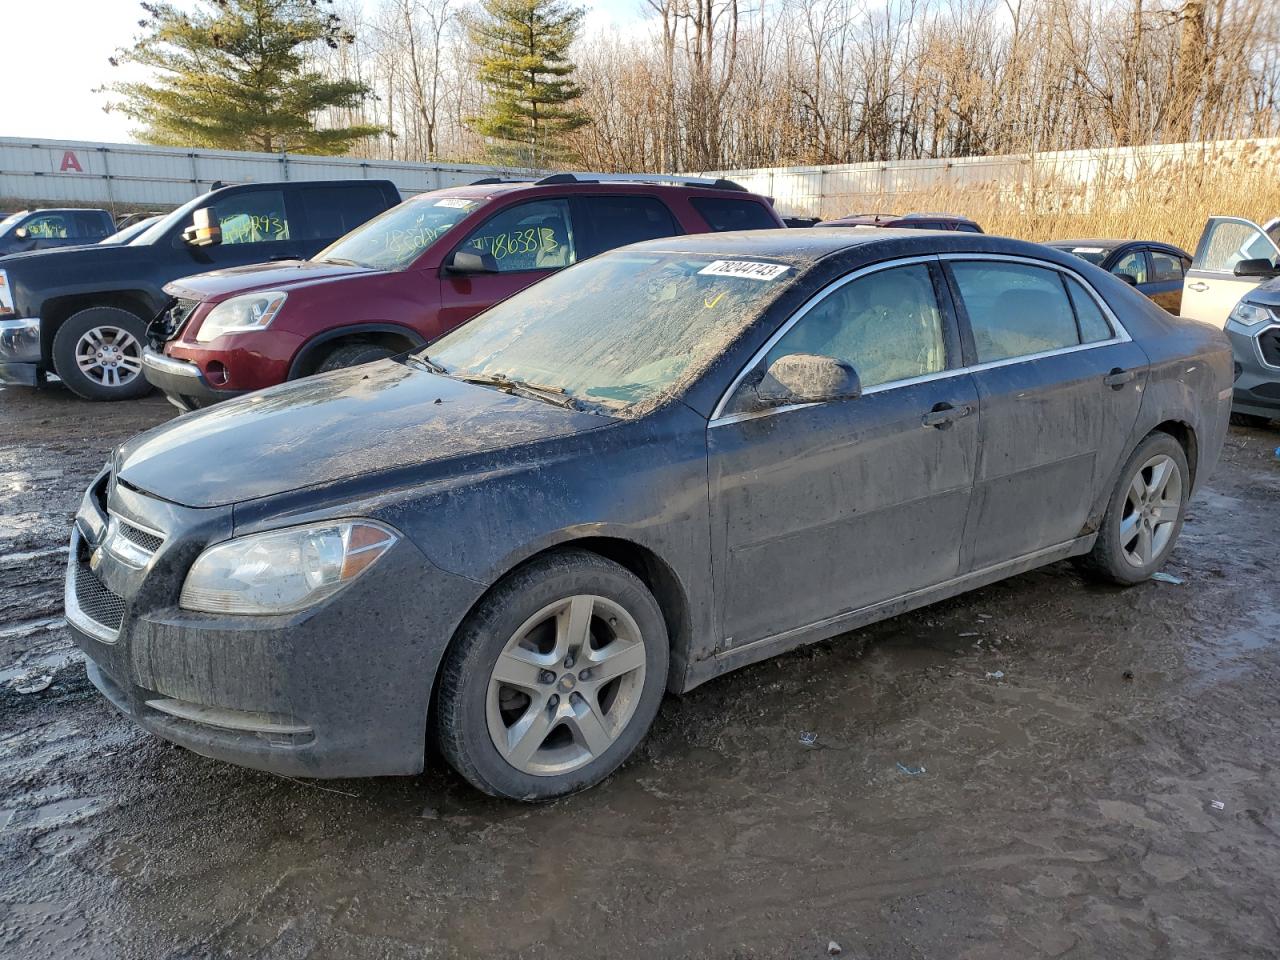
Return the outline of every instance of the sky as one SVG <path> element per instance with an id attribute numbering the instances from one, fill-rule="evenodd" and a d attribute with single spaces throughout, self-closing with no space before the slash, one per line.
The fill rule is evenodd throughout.
<path id="1" fill-rule="evenodd" d="M 17 81 L 6 89 L 5 105 L 0 114 L 0 136 L 130 143 L 131 122 L 119 114 L 102 111 L 108 96 L 91 92 L 103 84 L 135 78 L 124 68 L 113 68 L 107 60 L 117 48 L 128 45 L 138 30 L 138 22 L 144 15 L 137 0 L 2 0 L 4 49 L 12 50 L 57 49 L 56 69 L 41 70 L 36 81 L 28 85 Z M 640 19 L 641 0 L 578 0 L 589 9 L 588 29 L 599 29 L 610 23 L 623 24 Z M 374 6 L 377 0 L 364 0 L 367 6 Z M 187 5 L 190 0 L 177 0 L 178 5 Z M 9 80 L 18 81 L 11 71 Z"/>

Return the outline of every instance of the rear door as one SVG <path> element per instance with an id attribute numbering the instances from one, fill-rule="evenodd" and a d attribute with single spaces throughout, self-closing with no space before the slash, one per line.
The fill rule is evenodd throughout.
<path id="1" fill-rule="evenodd" d="M 1148 364 L 1146 355 L 1074 273 L 1034 260 L 958 255 L 944 258 L 967 330 L 980 409 L 981 435 L 973 501 L 966 530 L 961 573 L 988 567 L 1064 544 L 1087 533 L 1086 524 L 1099 489 L 1110 481 L 1136 419 Z"/>
<path id="2" fill-rule="evenodd" d="M 1246 219 L 1214 216 L 1207 222 L 1196 250 L 1191 269 L 1186 273 L 1180 315 L 1219 327 L 1225 327 L 1227 317 L 1243 295 L 1259 285 L 1260 279 L 1252 277 L 1235 277 L 1233 270 L 1241 260 L 1265 258 L 1275 263 L 1280 260 L 1280 247 L 1261 227 Z"/>
<path id="3" fill-rule="evenodd" d="M 468 235 L 454 250 L 469 250 L 489 254 L 494 258 L 497 273 L 454 274 L 446 267 L 441 270 L 440 331 L 444 332 L 466 321 L 478 313 L 546 276 L 577 261 L 578 232 L 566 198 L 550 198 L 519 202 L 501 209 Z"/>

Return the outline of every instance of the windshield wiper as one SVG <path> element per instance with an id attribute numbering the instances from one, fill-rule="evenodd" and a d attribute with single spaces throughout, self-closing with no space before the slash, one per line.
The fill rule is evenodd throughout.
<path id="1" fill-rule="evenodd" d="M 366 267 L 366 265 L 350 259 L 344 258 L 339 258 L 327 257 L 319 262 L 341 265 L 346 265 L 356 267 Z"/>
<path id="2" fill-rule="evenodd" d="M 424 367 L 431 372 L 442 375 L 448 375 L 447 369 L 438 363 L 432 360 L 425 353 L 411 353 L 407 359 L 411 360 Z"/>
<path id="3" fill-rule="evenodd" d="M 473 374 L 455 374 L 456 378 L 465 382 L 494 387 L 505 392 L 545 401 L 564 408 L 578 411 L 583 410 L 583 405 L 576 399 L 568 395 L 563 388 L 507 378 L 499 375 Z"/>

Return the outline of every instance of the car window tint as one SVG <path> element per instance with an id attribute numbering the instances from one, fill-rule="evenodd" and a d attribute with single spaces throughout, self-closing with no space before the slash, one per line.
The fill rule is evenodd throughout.
<path id="1" fill-rule="evenodd" d="M 1181 281 L 1183 277 L 1183 266 L 1181 258 L 1174 255 L 1156 250 L 1150 250 L 1153 277 L 1154 281 Z"/>
<path id="2" fill-rule="evenodd" d="M 769 351 L 764 366 L 783 356 L 797 353 L 833 357 L 851 365 L 858 374 L 864 388 L 941 371 L 947 367 L 943 323 L 927 265 L 917 264 L 877 272 L 844 284 L 810 309 Z"/>
<path id="3" fill-rule="evenodd" d="M 308 233 L 311 238 L 333 240 L 345 234 L 380 213 L 387 205 L 382 191 L 378 186 L 361 184 L 341 187 L 313 187 L 301 189 L 300 196 L 307 212 Z"/>
<path id="4" fill-rule="evenodd" d="M 567 201 L 561 200 L 540 200 L 515 205 L 497 213 L 465 240 L 461 249 L 472 249 L 491 254 L 500 273 L 563 268 L 576 261 L 574 238 Z"/>
<path id="5" fill-rule="evenodd" d="M 1065 278 L 1076 314 L 1081 341 L 1085 343 L 1091 343 L 1110 339 L 1114 336 L 1114 332 L 1094 297 L 1089 294 L 1080 282 L 1069 276 Z"/>
<path id="6" fill-rule="evenodd" d="M 290 228 L 282 192 L 277 190 L 259 190 L 231 195 L 218 200 L 210 206 L 211 217 L 221 228 L 221 244 L 226 245 L 284 241 L 290 239 Z"/>
<path id="7" fill-rule="evenodd" d="M 777 224 L 762 204 L 757 201 L 707 197 L 694 197 L 690 201 L 694 208 L 715 232 L 752 229 L 769 229 L 778 228 Z"/>
<path id="8" fill-rule="evenodd" d="M 1148 282 L 1146 259 L 1142 250 L 1135 250 L 1125 255 L 1112 267 L 1110 272 L 1116 275 L 1127 274 L 1133 277 L 1140 284 Z"/>
<path id="9" fill-rule="evenodd" d="M 671 236 L 681 233 L 666 205 L 655 197 L 620 196 L 588 197 L 581 199 L 582 207 L 591 223 L 595 242 L 593 252 L 597 253 L 640 241 Z"/>
<path id="10" fill-rule="evenodd" d="M 1236 264 L 1245 259 L 1275 259 L 1276 250 L 1267 235 L 1253 225 L 1234 221 L 1222 221 L 1213 225 L 1207 240 L 1197 252 L 1196 268 L 1213 272 L 1232 273 Z"/>
<path id="11" fill-rule="evenodd" d="M 1080 340 L 1073 311 L 1058 273 L 1051 270 L 1016 263 L 969 261 L 959 261 L 952 264 L 953 273 L 970 320 L 979 362 L 988 362 L 1033 354 L 1079 344 Z"/>

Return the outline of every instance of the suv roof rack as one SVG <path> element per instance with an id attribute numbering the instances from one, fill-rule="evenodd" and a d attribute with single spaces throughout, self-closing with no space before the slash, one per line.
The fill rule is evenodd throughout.
<path id="1" fill-rule="evenodd" d="M 469 185 L 490 185 L 508 183 L 523 183 L 532 182 L 528 179 L 512 178 L 507 178 L 492 176 L 471 181 Z"/>
<path id="2" fill-rule="evenodd" d="M 569 173 L 559 173 L 546 176 L 534 182 L 539 185 L 574 183 L 651 183 L 747 192 L 747 188 L 733 181 L 722 178 L 704 178 L 675 175 L 653 174 Z"/>
<path id="3" fill-rule="evenodd" d="M 904 215 L 901 219 L 926 219 L 943 218 L 959 220 L 970 220 L 970 218 L 960 215 L 941 212 L 912 212 Z"/>

